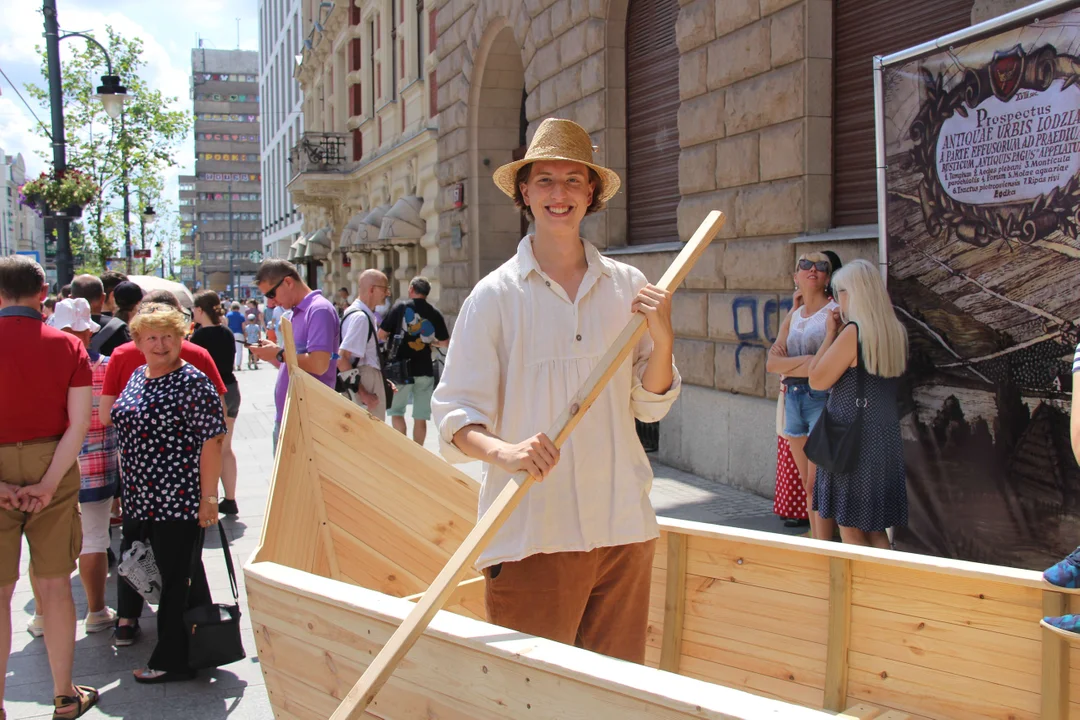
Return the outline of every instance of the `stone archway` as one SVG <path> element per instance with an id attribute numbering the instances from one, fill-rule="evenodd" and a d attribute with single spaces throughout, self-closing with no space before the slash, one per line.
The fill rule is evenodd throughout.
<path id="1" fill-rule="evenodd" d="M 475 240 L 471 244 L 470 281 L 474 284 L 513 255 L 522 236 L 520 213 L 492 181 L 492 175 L 498 167 L 513 160 L 516 154 L 525 143 L 525 81 L 521 49 L 506 18 L 500 17 L 493 21 L 486 30 L 477 49 L 469 101 L 470 161 L 468 189 L 469 197 L 468 230 Z"/>

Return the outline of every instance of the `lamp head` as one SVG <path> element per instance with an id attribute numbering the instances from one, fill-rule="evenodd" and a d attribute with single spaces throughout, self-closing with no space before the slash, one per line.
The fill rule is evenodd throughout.
<path id="1" fill-rule="evenodd" d="M 142 213 L 142 218 L 146 226 L 151 226 L 156 221 L 157 217 L 156 213 L 151 205 L 147 205 L 144 209 Z"/>
<path id="2" fill-rule="evenodd" d="M 115 75 L 102 75 L 101 79 L 102 85 L 97 88 L 97 93 L 93 97 L 100 100 L 111 118 L 116 119 L 120 117 L 124 102 L 128 99 L 127 88 L 120 84 L 120 78 Z"/>

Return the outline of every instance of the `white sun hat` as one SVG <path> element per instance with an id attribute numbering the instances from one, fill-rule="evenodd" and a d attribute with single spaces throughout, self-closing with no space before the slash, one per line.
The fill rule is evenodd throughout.
<path id="1" fill-rule="evenodd" d="M 59 330 L 69 328 L 77 332 L 89 330 L 93 333 L 100 331 L 100 326 L 92 320 L 90 306 L 87 300 L 83 298 L 69 298 L 57 302 L 54 308 L 54 312 L 52 326 Z"/>

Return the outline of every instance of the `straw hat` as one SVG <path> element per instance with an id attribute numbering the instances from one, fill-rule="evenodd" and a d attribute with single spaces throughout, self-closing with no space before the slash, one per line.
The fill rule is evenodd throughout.
<path id="1" fill-rule="evenodd" d="M 588 133 L 577 123 L 564 119 L 550 118 L 544 120 L 537 129 L 524 158 L 502 166 L 495 171 L 493 178 L 496 185 L 509 197 L 514 198 L 517 189 L 515 185 L 517 173 L 524 165 L 537 161 L 569 161 L 583 163 L 598 173 L 602 182 L 601 202 L 607 202 L 616 194 L 622 182 L 617 173 L 593 162 L 593 147 Z"/>

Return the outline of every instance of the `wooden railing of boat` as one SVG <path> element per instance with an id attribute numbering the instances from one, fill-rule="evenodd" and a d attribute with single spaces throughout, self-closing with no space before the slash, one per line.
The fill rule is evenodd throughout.
<path id="1" fill-rule="evenodd" d="M 663 518 L 654 566 L 646 669 L 483 623 L 483 581 L 477 573 L 464 582 L 367 712 L 374 718 L 607 717 L 810 718 L 854 708 L 873 708 L 850 717 L 1019 720 L 1080 718 L 1080 660 L 1066 640 L 1039 627 L 1040 617 L 1080 610 L 1075 599 L 1030 571 L 878 550 Z M 293 372 L 261 544 L 244 570 L 258 649 L 274 711 L 279 718 L 327 718 L 410 608 L 409 602 L 427 587 L 476 521 L 477 483 L 302 372 Z"/>

